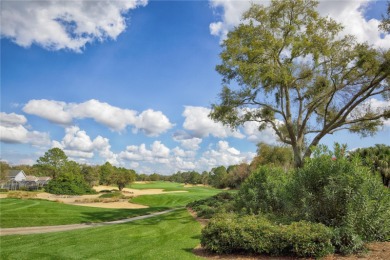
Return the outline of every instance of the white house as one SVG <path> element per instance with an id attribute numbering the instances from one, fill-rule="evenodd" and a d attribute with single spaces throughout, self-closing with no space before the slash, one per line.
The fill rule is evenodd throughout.
<path id="1" fill-rule="evenodd" d="M 19 182 L 24 181 L 28 178 L 27 177 L 23 170 L 10 170 L 7 177 L 8 177 L 10 181 L 15 181 Z"/>

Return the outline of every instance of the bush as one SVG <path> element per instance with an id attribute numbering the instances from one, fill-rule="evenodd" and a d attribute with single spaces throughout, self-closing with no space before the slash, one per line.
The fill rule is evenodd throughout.
<path id="1" fill-rule="evenodd" d="M 233 211 L 234 209 L 234 204 L 233 206 L 234 199 L 234 195 L 228 192 L 223 192 L 208 198 L 192 202 L 186 206 L 190 208 L 196 212 L 198 217 L 201 217 L 209 219 L 219 212 L 226 212 Z"/>
<path id="2" fill-rule="evenodd" d="M 108 198 L 123 199 L 127 199 L 132 198 L 131 196 L 127 196 L 122 194 L 122 192 L 117 191 L 115 192 L 109 193 L 100 195 L 99 198 Z"/>
<path id="3" fill-rule="evenodd" d="M 322 224 L 306 222 L 307 221 L 294 222 L 289 225 L 276 225 L 272 223 L 266 218 L 254 215 L 240 216 L 236 214 L 221 214 L 214 217 L 202 231 L 201 244 L 207 249 L 219 253 L 245 252 L 250 253 L 278 255 L 292 255 L 302 257 L 320 257 L 335 252 L 331 242 L 333 234 L 331 229 Z"/>
<path id="4" fill-rule="evenodd" d="M 348 255 L 362 251 L 364 248 L 364 243 L 360 236 L 356 234 L 352 228 L 346 227 L 340 227 L 342 228 L 337 228 L 334 230 L 334 234 L 332 240 L 332 242 L 335 247 L 337 252 L 342 254 L 344 255 Z"/>
<path id="5" fill-rule="evenodd" d="M 45 191 L 52 194 L 65 195 L 75 195 L 90 194 L 94 194 L 97 192 L 92 189 L 89 186 L 82 178 L 83 177 L 79 178 L 76 177 L 63 175 L 55 179 L 50 180 L 46 186 L 45 187 Z"/>
<path id="6" fill-rule="evenodd" d="M 281 168 L 278 167 L 262 166 L 250 175 L 242 185 L 237 196 L 237 204 L 240 209 L 247 212 L 256 214 L 261 213 L 281 213 L 286 212 L 288 208 L 287 204 L 288 200 L 286 192 L 286 185 L 288 185 L 291 180 L 291 173 L 285 171 Z"/>
<path id="7" fill-rule="evenodd" d="M 298 169 L 291 184 L 288 191 L 291 195 L 293 208 L 292 206 L 291 210 L 295 210 L 296 216 L 300 219 L 304 219 L 309 221 L 322 223 L 328 226 L 339 228 L 343 227 L 351 230 L 350 234 L 355 234 L 360 237 L 363 241 L 384 241 L 390 237 L 390 191 L 382 185 L 380 179 L 369 173 L 369 169 L 361 165 L 359 158 L 348 159 L 342 155 L 342 149 L 336 145 L 334 154 L 330 153 L 324 146 L 315 151 L 313 158 L 307 161 L 302 169 Z"/>
<path id="8" fill-rule="evenodd" d="M 9 190 L 4 188 L 0 188 L 0 192 L 8 192 Z"/>

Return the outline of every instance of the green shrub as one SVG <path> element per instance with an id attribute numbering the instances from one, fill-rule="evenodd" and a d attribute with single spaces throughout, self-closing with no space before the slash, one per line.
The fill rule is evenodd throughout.
<path id="1" fill-rule="evenodd" d="M 93 194 L 97 192 L 92 189 L 91 189 L 87 183 L 81 178 L 76 178 L 71 176 L 63 175 L 64 176 L 59 176 L 58 178 L 50 180 L 46 186 L 45 187 L 45 191 L 52 194 L 71 195 Z"/>
<path id="2" fill-rule="evenodd" d="M 360 236 L 355 233 L 353 229 L 354 228 L 344 227 L 340 227 L 342 228 L 337 228 L 334 230 L 334 234 L 332 239 L 332 243 L 335 247 L 337 252 L 342 254 L 344 255 L 348 255 L 362 251 L 364 248 L 364 243 Z"/>
<path id="3" fill-rule="evenodd" d="M 0 192 L 8 192 L 9 190 L 8 189 L 0 188 Z"/>
<path id="4" fill-rule="evenodd" d="M 124 199 L 128 199 L 133 197 L 131 196 L 127 196 L 122 194 L 122 192 L 116 191 L 114 192 L 100 195 L 99 198 L 107 198 Z"/>
<path id="5" fill-rule="evenodd" d="M 291 195 L 293 207 L 290 210 L 294 210 L 298 219 L 304 219 L 313 222 L 318 222 L 335 228 L 348 227 L 364 241 L 383 241 L 389 238 L 390 234 L 390 191 L 382 185 L 379 178 L 369 173 L 369 169 L 361 165 L 359 158 L 355 158 L 349 159 L 343 156 L 341 147 L 336 145 L 334 155 L 323 147 L 315 151 L 313 158 L 307 161 L 302 169 L 298 169 L 288 190 Z"/>
<path id="6" fill-rule="evenodd" d="M 229 212 L 234 210 L 234 195 L 228 192 L 223 192 L 202 200 L 198 200 L 190 203 L 187 206 L 196 212 L 198 217 L 207 218 L 207 219 L 213 217 L 216 213 L 221 212 Z"/>
<path id="7" fill-rule="evenodd" d="M 289 183 L 291 178 L 291 173 L 283 170 L 282 168 L 266 166 L 262 166 L 252 173 L 241 186 L 237 198 L 237 204 L 240 209 L 250 213 L 258 214 L 259 213 L 282 213 L 287 211 L 288 207 L 288 200 L 286 192 L 286 187 Z"/>
<path id="8" fill-rule="evenodd" d="M 334 252 L 334 248 L 331 242 L 333 234 L 331 229 L 322 224 L 306 222 L 307 221 L 294 222 L 289 225 L 277 225 L 272 223 L 266 218 L 254 215 L 250 215 L 240 216 L 236 214 L 221 214 L 214 217 L 202 231 L 201 244 L 207 249 L 219 253 L 245 252 L 250 253 L 278 255 L 292 255 L 302 257 L 320 257 Z"/>

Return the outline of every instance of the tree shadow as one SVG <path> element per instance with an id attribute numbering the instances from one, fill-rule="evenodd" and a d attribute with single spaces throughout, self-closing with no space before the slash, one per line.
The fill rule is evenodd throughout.
<path id="1" fill-rule="evenodd" d="M 106 222 L 125 219 L 144 215 L 149 215 L 149 214 L 161 211 L 167 210 L 169 208 L 163 207 L 149 207 L 151 208 L 133 209 L 111 209 L 106 211 L 100 212 L 102 211 L 96 212 L 83 212 L 81 213 L 84 220 L 82 223 L 97 223 Z"/>

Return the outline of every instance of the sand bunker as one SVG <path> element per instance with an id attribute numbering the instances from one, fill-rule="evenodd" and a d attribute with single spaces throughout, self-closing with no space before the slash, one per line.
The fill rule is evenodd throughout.
<path id="1" fill-rule="evenodd" d="M 91 207 L 110 208 L 134 209 L 141 208 L 148 208 L 148 206 L 128 202 L 128 199 L 123 199 L 119 201 L 111 202 L 89 202 L 84 203 L 79 201 L 97 199 L 102 194 L 84 195 L 56 195 L 44 192 L 37 194 L 36 198 L 59 202 L 68 204 Z M 141 190 L 124 188 L 121 193 L 126 196 L 133 197 L 144 195 L 150 195 L 170 193 L 183 192 L 188 192 L 186 191 L 172 191 L 166 192 L 161 189 L 149 189 Z M 118 188 L 114 186 L 107 186 L 99 185 L 92 188 L 99 192 L 105 190 L 118 190 Z M 0 194 L 0 198 L 7 198 L 7 194 Z"/>

